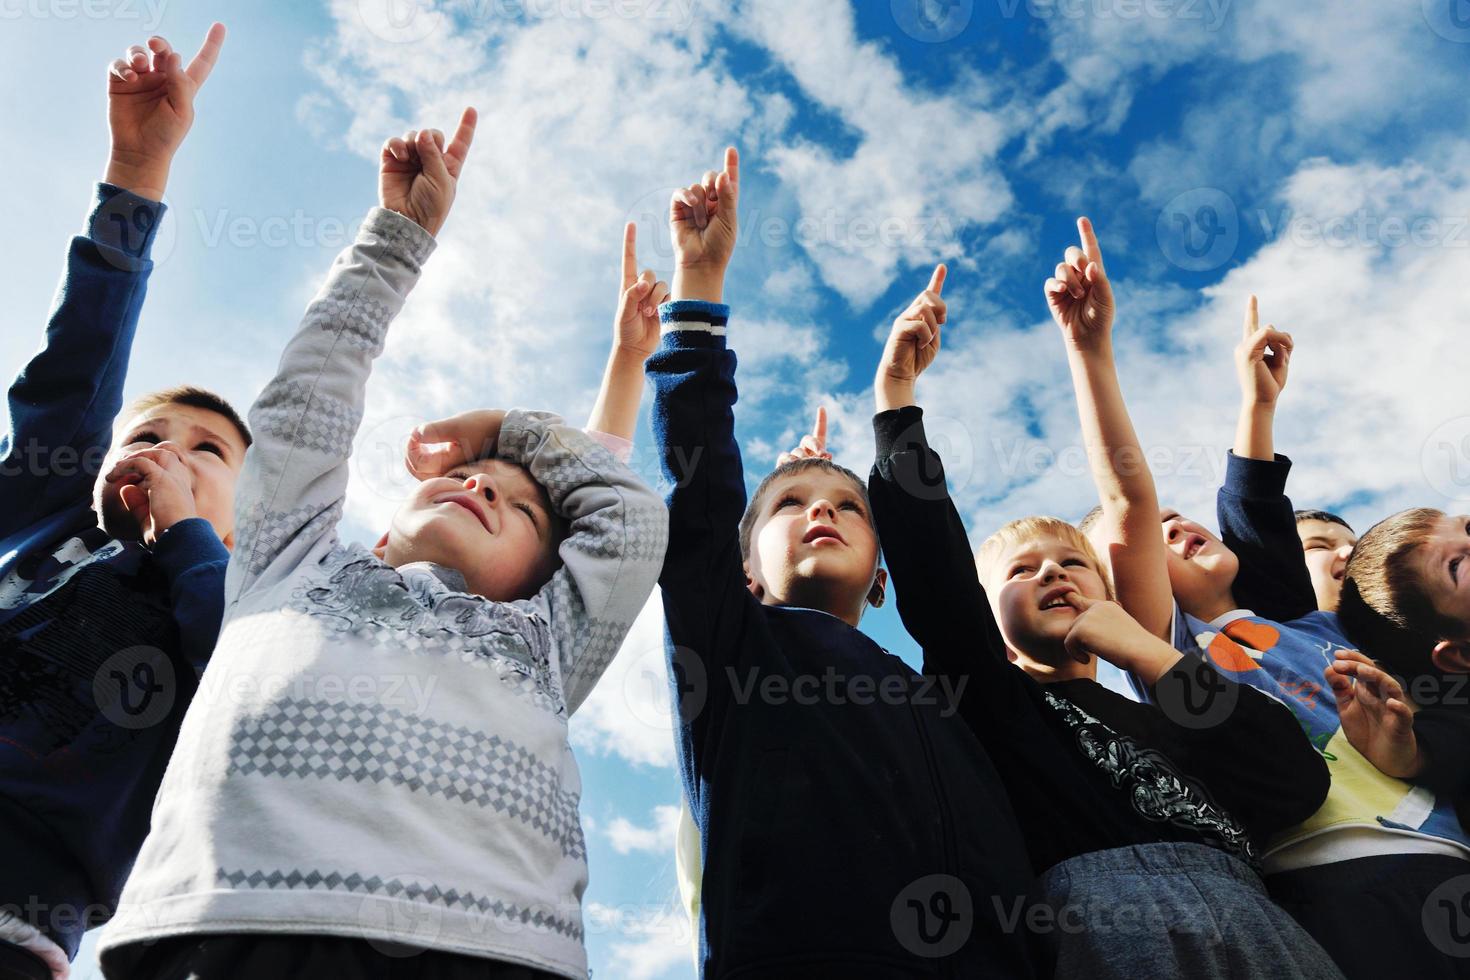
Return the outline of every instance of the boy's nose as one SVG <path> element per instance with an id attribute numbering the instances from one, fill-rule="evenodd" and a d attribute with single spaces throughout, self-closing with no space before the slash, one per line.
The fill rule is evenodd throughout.
<path id="1" fill-rule="evenodd" d="M 492 504 L 497 503 L 499 496 L 494 480 L 486 474 L 476 474 L 467 478 L 465 482 L 466 489 L 482 495 Z"/>
<path id="2" fill-rule="evenodd" d="M 1053 581 L 1057 579 L 1067 580 L 1068 576 L 1065 568 L 1056 562 L 1049 559 L 1042 564 L 1040 572 L 1043 583 Z"/>
<path id="3" fill-rule="evenodd" d="M 835 516 L 835 507 L 828 501 L 824 499 L 819 499 L 810 506 L 808 513 L 814 518 L 822 516 Z"/>

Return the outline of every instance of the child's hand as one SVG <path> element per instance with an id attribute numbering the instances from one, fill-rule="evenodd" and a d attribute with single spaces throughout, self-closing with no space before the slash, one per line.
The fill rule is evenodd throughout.
<path id="1" fill-rule="evenodd" d="M 1091 222 L 1085 216 L 1077 221 L 1082 247 L 1072 246 L 1067 249 L 1064 262 L 1056 266 L 1055 275 L 1045 283 L 1044 290 L 1053 316 L 1070 344 L 1079 351 L 1093 350 L 1109 342 L 1114 313 L 1114 300 L 1109 281 L 1103 266 L 1100 248 Z"/>
<path id="2" fill-rule="evenodd" d="M 1236 366 L 1244 404 L 1274 405 L 1286 384 L 1293 342 L 1289 334 L 1278 331 L 1271 325 L 1260 328 L 1257 297 L 1253 295 L 1249 297 L 1244 323 L 1243 338 L 1235 352 Z"/>
<path id="3" fill-rule="evenodd" d="M 417 427 L 410 435 L 405 455 L 405 464 L 410 473 L 420 480 L 443 476 L 456 467 L 494 455 L 502 425 L 507 413 L 502 410 L 474 410 Z"/>
<path id="4" fill-rule="evenodd" d="M 622 264 L 622 288 L 615 327 L 615 346 L 646 359 L 657 350 L 660 335 L 659 306 L 669 297 L 669 286 L 658 278 L 652 270 L 645 270 L 639 275 L 636 253 L 636 223 L 626 224 Z"/>
<path id="5" fill-rule="evenodd" d="M 941 264 L 936 267 L 926 290 L 918 295 L 894 323 L 885 347 L 875 381 L 875 396 L 879 412 L 914 404 L 914 388 L 917 378 L 934 360 L 941 346 L 941 328 L 947 318 L 947 307 L 941 296 L 947 277 L 947 266 Z"/>
<path id="6" fill-rule="evenodd" d="M 813 432 L 803 436 L 798 446 L 790 451 L 780 455 L 775 463 L 777 467 L 799 459 L 816 458 L 831 460 L 833 455 L 826 450 L 827 428 L 827 418 L 825 407 L 821 406 L 818 410 Z"/>
<path id="7" fill-rule="evenodd" d="M 670 217 L 671 233 L 676 253 L 676 267 L 672 297 L 677 300 L 691 299 L 721 302 L 724 275 L 737 241 L 739 185 L 739 158 L 737 150 L 732 147 L 726 149 L 724 170 L 717 174 L 713 171 L 707 172 L 701 182 L 676 192 L 671 200 Z"/>
<path id="8" fill-rule="evenodd" d="M 122 482 L 119 497 L 124 508 L 136 519 L 146 545 L 152 547 L 163 533 L 180 521 L 198 516 L 192 489 L 192 474 L 177 444 L 165 441 L 127 454 L 116 463 L 105 478 L 107 482 Z"/>
<path id="9" fill-rule="evenodd" d="M 1413 731 L 1413 715 L 1401 687 L 1393 677 L 1380 669 L 1368 658 L 1359 652 L 1338 651 L 1336 660 L 1325 669 L 1326 679 L 1335 697 L 1343 732 L 1351 745 L 1386 775 L 1402 779 L 1412 779 L 1422 771 L 1424 763 Z"/>
<path id="10" fill-rule="evenodd" d="M 111 155 L 105 181 L 154 200 L 162 200 L 173 156 L 185 138 L 194 120 L 194 98 L 216 63 L 225 35 L 224 25 L 213 23 L 200 50 L 185 69 L 181 58 L 163 37 L 150 37 L 146 46 L 134 45 L 108 68 L 108 111 L 111 140 Z"/>
<path id="11" fill-rule="evenodd" d="M 1127 672 L 1135 673 L 1147 683 L 1153 684 L 1182 658 L 1171 646 L 1149 632 L 1116 602 L 1090 599 L 1075 591 L 1064 595 L 1065 601 L 1079 612 L 1064 642 L 1066 652 L 1079 662 L 1085 664 L 1090 662 L 1090 656 L 1096 656 Z"/>
<path id="12" fill-rule="evenodd" d="M 443 133 L 438 130 L 409 131 L 403 138 L 389 139 L 384 145 L 381 156 L 379 192 L 381 206 L 413 220 L 436 238 L 445 221 L 454 201 L 458 181 L 475 133 L 477 114 L 475 108 L 465 108 L 454 139 L 446 147 Z"/>

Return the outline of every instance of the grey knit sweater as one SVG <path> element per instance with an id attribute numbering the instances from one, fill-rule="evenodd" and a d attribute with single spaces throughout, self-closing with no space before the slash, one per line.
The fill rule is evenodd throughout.
<path id="1" fill-rule="evenodd" d="M 497 451 L 528 470 L 570 525 L 554 578 L 531 600 L 499 603 L 466 593 L 458 572 L 426 563 L 390 568 L 364 547 L 343 545 L 336 535 L 371 362 L 435 242 L 426 232 L 397 214 L 376 208 L 353 246 L 340 256 L 250 416 L 257 440 L 247 458 L 237 497 L 237 540 L 227 574 L 225 622 L 210 666 L 185 718 L 144 845 L 102 949 L 182 934 L 248 932 L 326 934 L 405 943 L 531 965 L 571 977 L 587 976 L 580 900 L 588 878 L 579 813 L 580 776 L 568 742 L 567 720 L 596 684 L 656 582 L 664 553 L 668 522 L 663 502 L 593 438 L 546 413 L 510 412 Z"/>

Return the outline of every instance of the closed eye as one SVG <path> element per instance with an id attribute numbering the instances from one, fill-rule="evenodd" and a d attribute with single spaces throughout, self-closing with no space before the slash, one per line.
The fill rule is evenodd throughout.
<path id="1" fill-rule="evenodd" d="M 1015 578 L 1018 574 L 1029 572 L 1032 570 L 1030 566 L 1022 565 L 1017 565 L 1012 567 L 1008 573 L 1008 578 Z"/>
<path id="2" fill-rule="evenodd" d="M 1078 558 L 1069 558 L 1061 563 L 1065 566 L 1082 567 L 1086 565 L 1086 562 Z"/>
<path id="3" fill-rule="evenodd" d="M 540 530 L 540 523 L 534 509 L 529 504 L 522 502 L 518 502 L 515 506 L 525 514 L 539 534 Z"/>
<path id="4" fill-rule="evenodd" d="M 1458 572 L 1463 560 L 1461 557 L 1456 557 L 1449 562 L 1449 572 L 1453 583 L 1458 584 Z"/>
<path id="5" fill-rule="evenodd" d="M 800 500 L 793 495 L 786 495 L 778 500 L 775 509 L 779 510 L 789 505 L 800 506 Z"/>
<path id="6" fill-rule="evenodd" d="M 224 452 L 218 445 L 212 442 L 203 442 L 194 448 L 201 449 L 214 454 L 222 459 L 224 458 Z"/>
<path id="7" fill-rule="evenodd" d="M 142 443 L 156 443 L 160 441 L 154 432 L 147 430 L 143 430 L 133 435 L 127 440 L 127 444 Z"/>

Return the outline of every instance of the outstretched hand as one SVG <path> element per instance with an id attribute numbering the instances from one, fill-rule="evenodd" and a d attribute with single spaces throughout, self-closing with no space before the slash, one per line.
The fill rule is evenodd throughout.
<path id="1" fill-rule="evenodd" d="M 1396 680 L 1363 654 L 1355 651 L 1339 651 L 1334 662 L 1325 669 L 1325 676 L 1335 698 L 1343 732 L 1352 746 L 1387 776 L 1409 780 L 1418 775 L 1424 766 L 1413 728 L 1413 715 L 1401 686 Z"/>
<path id="2" fill-rule="evenodd" d="M 456 467 L 495 455 L 502 426 L 507 413 L 503 410 L 486 409 L 470 411 L 419 426 L 410 434 L 405 455 L 405 465 L 409 472 L 419 480 L 441 477 Z"/>
<path id="3" fill-rule="evenodd" d="M 1092 350 L 1109 341 L 1115 307 L 1111 286 L 1104 268 L 1100 247 L 1090 220 L 1084 217 L 1077 221 L 1081 247 L 1071 246 L 1066 250 L 1064 261 L 1056 266 L 1053 277 L 1046 281 L 1044 291 L 1054 319 L 1061 328 L 1068 342 L 1077 350 Z"/>
<path id="4" fill-rule="evenodd" d="M 673 292 L 674 299 L 692 299 L 718 302 L 722 296 L 723 279 L 737 241 L 740 180 L 740 161 L 738 152 L 733 146 L 725 150 L 724 168 L 721 172 L 708 171 L 700 182 L 675 192 L 670 203 L 670 228 L 676 255 L 676 265 Z"/>
<path id="5" fill-rule="evenodd" d="M 826 449 L 827 437 L 827 417 L 825 407 L 819 406 L 812 432 L 802 437 L 797 447 L 778 456 L 775 466 L 781 466 L 799 459 L 818 458 L 831 461 L 833 455 Z"/>
<path id="6" fill-rule="evenodd" d="M 1275 329 L 1274 325 L 1260 326 L 1257 296 L 1249 296 L 1243 327 L 1243 337 L 1235 352 L 1236 367 L 1243 399 L 1247 402 L 1262 405 L 1274 405 L 1286 385 L 1290 360 L 1294 347 L 1291 335 Z"/>
<path id="7" fill-rule="evenodd" d="M 947 319 L 947 306 L 941 295 L 947 278 L 947 266 L 940 264 L 934 269 L 927 287 L 894 322 L 885 347 L 875 380 L 875 395 L 879 412 L 913 404 L 913 389 L 919 375 L 932 364 L 940 349 L 942 328 Z"/>
<path id="8" fill-rule="evenodd" d="M 111 140 L 111 152 L 106 181 L 157 201 L 163 197 L 172 159 L 193 124 L 195 97 L 214 69 L 227 31 L 221 23 L 212 24 L 200 49 L 186 68 L 167 40 L 155 35 L 144 45 L 134 45 L 108 67 L 108 115 Z"/>
<path id="9" fill-rule="evenodd" d="M 379 189 L 380 202 L 384 208 L 395 211 L 416 222 L 433 236 L 437 236 L 447 217 L 456 195 L 457 184 L 475 134 L 477 115 L 475 108 L 465 108 L 454 138 L 446 144 L 443 132 L 439 130 L 410 130 L 401 138 L 392 138 L 385 142 L 381 155 Z"/>
<path id="10" fill-rule="evenodd" d="M 636 250 L 636 224 L 630 222 L 625 227 L 621 275 L 621 292 L 615 327 L 615 346 L 645 359 L 653 354 L 658 345 L 660 336 L 659 307 L 668 298 L 670 291 L 668 284 L 659 280 L 654 270 L 646 269 L 639 273 Z"/>

